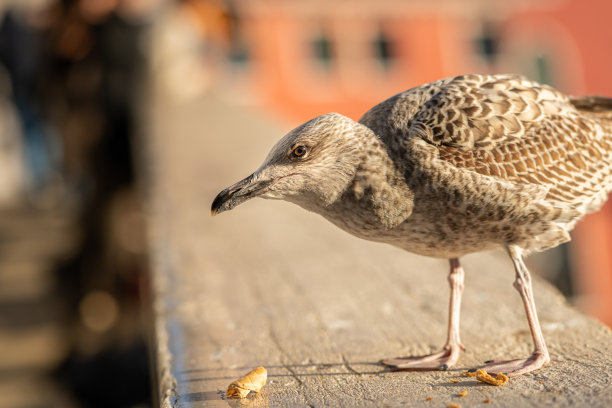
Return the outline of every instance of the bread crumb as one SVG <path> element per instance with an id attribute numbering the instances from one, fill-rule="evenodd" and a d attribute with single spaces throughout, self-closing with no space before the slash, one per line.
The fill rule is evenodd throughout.
<path id="1" fill-rule="evenodd" d="M 449 403 L 446 407 L 447 408 L 461 408 L 461 406 L 457 404 L 453 403 Z"/>
<path id="2" fill-rule="evenodd" d="M 460 391 L 457 395 L 460 397 L 463 397 L 467 395 L 469 393 L 465 390 Z"/>
<path id="3" fill-rule="evenodd" d="M 453 383 L 458 383 L 459 381 L 455 379 L 450 379 L 450 382 Z"/>
<path id="4" fill-rule="evenodd" d="M 501 386 L 505 385 L 508 381 L 508 377 L 502 373 L 498 373 L 495 379 L 490 375 L 483 369 L 478 369 L 476 375 L 477 380 L 483 382 L 493 385 L 497 386 Z"/>
<path id="5" fill-rule="evenodd" d="M 462 376 L 471 377 L 476 377 L 476 372 L 470 371 L 466 371 L 461 373 Z"/>
<path id="6" fill-rule="evenodd" d="M 228 387 L 226 394 L 227 397 L 231 397 L 244 398 L 248 395 L 250 391 L 259 392 L 266 383 L 267 377 L 267 370 L 263 367 L 257 367 L 257 368 L 231 383 Z"/>
<path id="7" fill-rule="evenodd" d="M 491 403 L 491 400 L 490 399 L 489 399 L 482 400 L 482 403 L 487 403 L 485 404 Z"/>
<path id="8" fill-rule="evenodd" d="M 427 396 L 426 401 L 431 401 L 434 399 L 432 397 L 428 397 Z"/>

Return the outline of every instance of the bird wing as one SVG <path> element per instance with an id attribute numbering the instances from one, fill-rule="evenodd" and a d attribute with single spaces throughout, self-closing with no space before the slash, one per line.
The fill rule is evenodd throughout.
<path id="1" fill-rule="evenodd" d="M 412 118 L 412 126 L 428 128 L 430 133 L 421 135 L 427 142 L 437 145 L 446 145 L 463 148 L 488 150 L 504 144 L 517 142 L 521 139 L 530 136 L 529 130 L 546 118 L 570 116 L 576 112 L 568 97 L 548 86 L 539 84 L 517 75 L 466 75 L 454 78 L 446 84 L 434 95 L 422 105 Z"/>
<path id="2" fill-rule="evenodd" d="M 436 82 L 404 92 L 382 103 L 364 115 L 360 122 L 370 127 L 390 146 L 401 146 L 416 137 L 435 147 L 437 158 L 455 167 L 516 184 L 527 184 L 546 187 L 548 199 L 571 203 L 594 199 L 587 211 L 591 211 L 602 204 L 600 191 L 610 185 L 609 165 L 612 146 L 610 123 L 604 124 L 593 115 L 579 111 L 568 97 L 548 86 L 539 84 L 517 75 L 466 75 Z"/>

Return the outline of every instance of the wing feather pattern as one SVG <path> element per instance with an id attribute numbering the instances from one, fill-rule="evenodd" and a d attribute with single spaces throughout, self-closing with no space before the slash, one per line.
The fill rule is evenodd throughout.
<path id="1" fill-rule="evenodd" d="M 602 189 L 607 191 L 612 183 L 609 168 L 612 164 L 612 120 L 584 112 L 593 109 L 593 103 L 587 106 L 587 101 L 600 100 L 599 106 L 611 109 L 610 99 L 589 97 L 585 100 L 571 99 L 552 88 L 526 79 L 517 75 L 466 75 L 436 82 L 404 92 L 384 102 L 364 115 L 360 121 L 370 127 L 382 138 L 393 145 L 403 144 L 401 140 L 390 139 L 418 137 L 437 148 L 438 158 L 454 166 L 513 183 L 542 185 L 548 189 L 548 199 L 569 203 L 586 203 L 588 213 L 597 209 L 604 203 L 599 198 Z M 387 119 L 380 121 L 380 109 L 388 110 Z"/>
<path id="2" fill-rule="evenodd" d="M 466 75 L 435 82 L 403 92 L 374 107 L 361 118 L 360 122 L 372 129 L 387 146 L 390 153 L 412 160 L 420 160 L 421 167 L 434 166 L 431 174 L 446 173 L 456 180 L 473 180 L 474 188 L 465 195 L 467 203 L 478 202 L 482 212 L 486 208 L 507 208 L 506 199 L 514 196 L 516 202 L 526 203 L 509 217 L 521 217 L 527 214 L 541 221 L 539 232 L 525 230 L 522 245 L 526 250 L 541 250 L 569 239 L 568 232 L 583 214 L 595 211 L 603 205 L 612 186 L 612 101 L 601 97 L 570 98 L 552 88 L 515 75 Z M 490 186 L 483 190 L 480 185 Z"/>

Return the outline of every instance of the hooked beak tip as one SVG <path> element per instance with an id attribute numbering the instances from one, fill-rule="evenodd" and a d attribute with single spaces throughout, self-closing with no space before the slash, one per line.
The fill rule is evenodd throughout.
<path id="1" fill-rule="evenodd" d="M 214 216 L 224 211 L 222 208 L 223 204 L 227 201 L 228 198 L 226 194 L 222 194 L 225 192 L 220 192 L 215 198 L 211 206 L 211 216 Z"/>
<path id="2" fill-rule="evenodd" d="M 225 211 L 224 209 L 218 208 L 213 208 L 215 207 L 211 208 L 211 217 L 213 217 Z"/>
<path id="3" fill-rule="evenodd" d="M 231 209 L 243 202 L 258 195 L 264 187 L 270 183 L 268 182 L 253 182 L 253 175 L 251 175 L 220 192 L 215 198 L 211 206 L 211 215 L 214 216 L 220 213 Z"/>

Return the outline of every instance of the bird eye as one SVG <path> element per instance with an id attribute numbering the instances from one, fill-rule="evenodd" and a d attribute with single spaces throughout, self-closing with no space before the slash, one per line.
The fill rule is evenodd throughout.
<path id="1" fill-rule="evenodd" d="M 295 158 L 299 158 L 303 157 L 306 153 L 307 152 L 307 148 L 304 146 L 300 145 L 300 146 L 295 147 L 291 153 L 291 156 Z"/>

